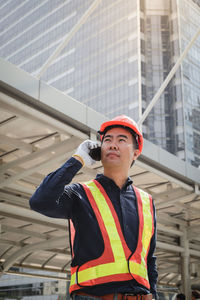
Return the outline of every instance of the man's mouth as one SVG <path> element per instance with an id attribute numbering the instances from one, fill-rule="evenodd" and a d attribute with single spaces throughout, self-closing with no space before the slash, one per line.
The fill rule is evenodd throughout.
<path id="1" fill-rule="evenodd" d="M 114 152 L 109 152 L 105 155 L 108 157 L 108 156 L 112 156 L 119 157 L 120 155 L 118 153 Z"/>

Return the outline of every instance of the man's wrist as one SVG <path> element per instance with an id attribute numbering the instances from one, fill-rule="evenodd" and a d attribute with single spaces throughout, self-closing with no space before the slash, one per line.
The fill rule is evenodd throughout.
<path id="1" fill-rule="evenodd" d="M 84 166 L 84 162 L 83 158 L 79 155 L 78 154 L 75 154 L 71 156 L 73 157 L 77 160 L 83 165 L 81 166 Z"/>

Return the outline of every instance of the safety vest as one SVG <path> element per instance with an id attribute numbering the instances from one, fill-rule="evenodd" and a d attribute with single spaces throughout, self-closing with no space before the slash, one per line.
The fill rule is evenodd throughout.
<path id="1" fill-rule="evenodd" d="M 147 270 L 147 258 L 149 250 L 151 238 L 154 232 L 154 223 L 152 199 L 150 195 L 143 191 L 133 186 L 136 195 L 137 201 L 139 220 L 139 231 L 137 248 L 133 254 L 126 244 L 122 231 L 118 217 L 111 201 L 103 188 L 98 181 L 92 180 L 82 185 L 95 214 L 101 231 L 104 243 L 104 252 L 99 258 L 89 261 L 80 266 L 71 267 L 71 274 L 70 293 L 74 291 L 85 287 L 112 282 L 126 281 L 134 279 L 139 283 L 149 289 L 150 288 Z"/>

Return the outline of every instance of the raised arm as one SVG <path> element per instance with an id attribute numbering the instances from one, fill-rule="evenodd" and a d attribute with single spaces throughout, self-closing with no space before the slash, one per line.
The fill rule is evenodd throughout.
<path id="1" fill-rule="evenodd" d="M 95 163 L 95 159 L 94 161 L 89 154 L 90 150 L 98 147 L 100 143 L 86 140 L 79 146 L 72 158 L 71 158 L 58 169 L 45 177 L 43 181 L 37 189 L 30 199 L 30 208 L 40 213 L 50 217 L 59 218 L 69 218 L 71 214 L 71 211 L 73 203 L 73 194 L 71 193 L 65 195 L 65 201 L 59 201 L 60 196 L 63 195 L 64 187 L 70 183 L 76 174 L 81 168 L 84 164 L 89 166 Z"/>
<path id="2" fill-rule="evenodd" d="M 78 160 L 72 157 L 58 169 L 45 177 L 43 181 L 37 189 L 30 199 L 30 208 L 40 213 L 50 217 L 61 218 L 67 218 L 70 213 L 70 209 L 72 205 L 72 199 L 67 199 L 68 201 L 58 205 L 58 199 L 62 194 L 64 190 L 65 185 L 69 184 L 78 171 L 81 169 L 82 165 Z"/>

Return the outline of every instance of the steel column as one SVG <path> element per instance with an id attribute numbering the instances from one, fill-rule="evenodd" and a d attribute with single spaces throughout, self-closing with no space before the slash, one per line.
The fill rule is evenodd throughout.
<path id="1" fill-rule="evenodd" d="M 183 235 L 184 236 L 180 237 L 180 246 L 184 248 L 184 250 L 181 254 L 181 276 L 182 290 L 186 297 L 186 299 L 190 299 L 191 295 L 191 290 L 190 273 L 190 269 L 189 265 L 190 259 L 189 246 L 189 242 L 187 230 L 185 227 L 181 227 L 183 228 L 180 228 L 183 233 Z"/>

